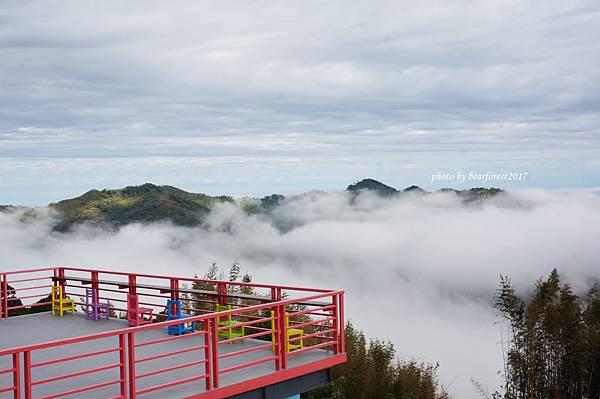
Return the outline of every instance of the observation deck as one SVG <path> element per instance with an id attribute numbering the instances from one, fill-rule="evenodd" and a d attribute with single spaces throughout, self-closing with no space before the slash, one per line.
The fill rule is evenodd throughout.
<path id="1" fill-rule="evenodd" d="M 330 368 L 346 361 L 344 346 L 344 291 L 220 281 L 64 267 L 0 273 L 0 399 L 50 399 L 61 398 L 122 399 L 262 398 L 278 399 L 309 391 L 331 381 Z M 52 315 L 52 287 L 61 287 L 63 297 L 75 300 L 75 314 Z M 109 305 L 109 318 L 86 317 L 89 289 L 96 290 L 97 300 Z M 136 296 L 140 307 L 152 309 L 152 316 L 145 319 L 148 324 L 131 326 L 130 296 Z M 177 301 L 186 315 L 181 319 L 168 320 L 167 301 Z M 195 325 L 195 330 L 179 335 L 169 335 L 168 326 Z M 228 335 L 234 329 L 239 333 Z"/>

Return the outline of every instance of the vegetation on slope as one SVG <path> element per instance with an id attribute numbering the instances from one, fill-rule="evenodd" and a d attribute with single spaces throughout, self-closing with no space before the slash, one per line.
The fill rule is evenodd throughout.
<path id="1" fill-rule="evenodd" d="M 414 185 L 408 187 L 402 190 L 398 190 L 379 181 L 372 179 L 364 179 L 348 186 L 346 190 L 354 195 L 358 195 L 362 191 L 370 191 L 382 197 L 390 197 L 408 194 L 414 195 L 415 194 L 426 195 L 431 193 L 422 189 L 421 187 Z M 461 198 L 465 203 L 469 203 L 477 201 L 482 201 L 505 193 L 502 189 L 478 187 L 464 190 L 459 190 L 444 188 L 437 192 L 453 193 Z"/>
<path id="2" fill-rule="evenodd" d="M 264 197 L 259 200 L 253 199 L 247 199 L 242 202 L 242 206 L 247 213 L 251 215 L 258 214 L 268 214 L 285 200 L 285 196 L 278 194 L 273 194 Z"/>
<path id="3" fill-rule="evenodd" d="M 579 296 L 574 293 L 569 284 L 561 283 L 559 275 L 555 268 L 546 280 L 539 280 L 531 297 L 527 302 L 519 296 L 508 278 L 503 277 L 496 295 L 496 308 L 507 323 L 508 331 L 507 342 L 503 342 L 505 365 L 504 375 L 505 379 L 504 394 L 494 393 L 493 398 L 515 399 L 550 398 L 572 399 L 579 398 L 600 398 L 600 288 L 596 285 L 589 289 L 586 294 Z"/>
<path id="4" fill-rule="evenodd" d="M 369 179 L 364 179 L 348 186 L 346 190 L 354 194 L 358 194 L 361 190 L 370 191 L 374 192 L 379 195 L 386 197 L 395 196 L 398 192 L 398 190 L 379 181 L 373 179 L 367 178 Z"/>
<path id="5" fill-rule="evenodd" d="M 430 365 L 413 361 L 402 361 L 396 358 L 394 346 L 389 342 L 375 339 L 368 341 L 360 330 L 348 323 L 345 328 L 346 351 L 348 356 L 348 361 L 341 365 L 335 366 L 332 371 L 333 382 L 326 387 L 302 395 L 302 399 L 370 399 L 374 398 L 389 399 L 448 399 L 448 394 L 439 385 L 437 375 L 437 366 Z"/>
<path id="6" fill-rule="evenodd" d="M 17 309 L 10 309 L 8 312 L 9 317 L 51 311 L 51 305 L 47 304 L 41 306 L 25 307 Z M 21 299 L 17 296 L 16 291 L 11 285 L 7 284 L 6 288 L 8 293 L 7 299 L 9 308 L 23 306 Z M 4 286 L 3 283 L 0 287 L 0 314 L 3 314 L 4 310 L 4 298 L 6 294 L 4 291 Z M 51 294 L 46 297 L 42 298 L 34 303 L 37 304 L 51 302 Z"/>
<path id="7" fill-rule="evenodd" d="M 56 211 L 57 221 L 54 230 L 64 232 L 71 230 L 73 226 L 84 223 L 111 226 L 116 228 L 132 223 L 140 223 L 168 221 L 181 226 L 196 226 L 202 224 L 206 216 L 217 204 L 235 201 L 229 196 L 209 196 L 204 194 L 192 193 L 170 186 L 159 186 L 148 183 L 140 186 L 131 186 L 120 189 L 91 190 L 78 197 L 50 204 L 50 208 Z M 347 190 L 351 195 L 352 202 L 360 192 L 370 191 L 381 197 L 399 197 L 413 195 L 427 195 L 432 194 L 415 185 L 402 190 L 398 190 L 373 179 L 365 179 L 348 186 Z M 309 194 L 304 194 L 287 198 L 279 194 L 273 194 L 260 199 L 252 198 L 244 198 L 236 201 L 247 214 L 272 217 L 279 206 L 287 200 L 300 199 Z M 441 192 L 451 192 L 457 195 L 466 203 L 483 201 L 503 193 L 503 190 L 492 188 L 475 188 L 467 190 L 442 189 Z M 23 220 L 34 219 L 38 216 L 37 208 L 24 208 L 7 205 L 0 205 L 0 212 L 23 210 Z M 288 231 L 293 227 L 274 218 L 273 223 L 282 231 Z"/>
<path id="8" fill-rule="evenodd" d="M 105 223 L 115 226 L 119 226 L 137 222 L 151 222 L 168 220 L 178 225 L 187 226 L 193 226 L 199 224 L 204 216 L 218 203 L 234 201 L 231 197 L 223 196 L 213 197 L 202 194 L 190 193 L 171 186 L 158 186 L 149 183 L 139 186 L 130 186 L 122 189 L 106 190 L 92 190 L 78 197 L 49 205 L 59 213 L 60 223 L 54 228 L 59 231 L 68 231 L 73 225 L 84 222 L 100 224 Z"/>

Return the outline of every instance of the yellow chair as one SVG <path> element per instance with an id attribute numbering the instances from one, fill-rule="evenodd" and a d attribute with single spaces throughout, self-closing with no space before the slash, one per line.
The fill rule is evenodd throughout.
<path id="1" fill-rule="evenodd" d="M 245 331 L 244 326 L 240 327 L 230 328 L 218 332 L 218 335 L 228 337 L 226 338 L 230 340 L 237 337 L 241 337 L 245 336 Z M 241 321 L 234 319 L 230 313 L 229 315 L 225 316 L 221 316 L 217 317 L 219 327 L 230 326 L 235 325 L 241 323 Z M 227 311 L 232 310 L 232 305 L 222 305 L 216 304 L 216 312 Z"/>
<path id="2" fill-rule="evenodd" d="M 72 299 L 64 298 L 63 293 L 62 286 L 58 285 L 59 286 L 52 286 L 52 315 L 54 316 L 57 311 L 61 318 L 65 311 L 71 311 L 74 316 L 75 310 L 75 301 Z"/>
<path id="3" fill-rule="evenodd" d="M 287 335 L 286 340 L 287 346 L 286 351 L 289 352 L 293 350 L 303 349 L 303 340 L 302 338 L 291 343 L 289 342 L 290 338 L 296 338 L 304 336 L 304 330 L 292 328 L 293 329 L 288 329 L 289 325 L 289 316 L 286 316 L 285 323 Z M 276 326 L 275 328 L 276 319 L 271 320 L 272 338 L 273 343 L 272 348 L 273 352 L 275 352 L 275 334 Z M 274 319 L 275 315 L 274 311 L 271 311 L 271 317 Z"/>

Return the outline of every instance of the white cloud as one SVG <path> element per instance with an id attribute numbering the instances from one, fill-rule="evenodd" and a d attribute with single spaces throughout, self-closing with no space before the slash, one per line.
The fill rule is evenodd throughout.
<path id="1" fill-rule="evenodd" d="M 65 235 L 51 233 L 47 217 L 29 224 L 22 224 L 13 216 L 0 213 L 0 270 L 43 265 L 80 265 L 92 267 L 161 273 L 167 265 L 173 274 L 187 276 L 202 274 L 213 261 L 225 266 L 236 260 L 260 282 L 347 289 L 347 315 L 371 336 L 392 339 L 402 357 L 420 357 L 433 362 L 440 361 L 442 381 L 459 397 L 476 397 L 468 379 L 476 378 L 491 388 L 500 387 L 496 371 L 501 369 L 500 333 L 491 308 L 491 300 L 501 274 L 509 275 L 521 290 L 525 290 L 556 266 L 579 292 L 600 277 L 596 263 L 600 253 L 596 238 L 600 235 L 600 194 L 598 190 L 538 190 L 513 191 L 511 200 L 490 201 L 482 206 L 464 206 L 452 195 L 437 194 L 421 199 L 386 200 L 367 195 L 360 196 L 355 205 L 350 205 L 346 193 L 314 193 L 287 201 L 269 218 L 246 215 L 236 206 L 224 205 L 211 214 L 206 228 L 190 229 L 164 225 L 128 225 L 116 233 L 87 228 Z M 292 228 L 284 234 L 275 225 Z M 393 315 L 385 314 L 382 309 L 392 311 Z"/>

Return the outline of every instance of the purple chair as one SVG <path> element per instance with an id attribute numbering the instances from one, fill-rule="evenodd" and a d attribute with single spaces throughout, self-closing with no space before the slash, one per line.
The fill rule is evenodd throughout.
<path id="1" fill-rule="evenodd" d="M 92 317 L 97 321 L 101 315 L 105 316 L 107 320 L 109 317 L 109 303 L 100 303 L 99 301 L 98 290 L 93 288 L 86 288 L 86 301 L 85 305 L 86 313 L 86 319 Z"/>

